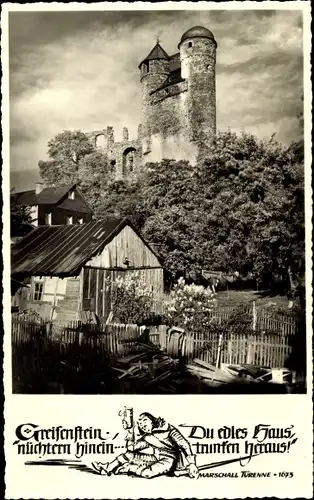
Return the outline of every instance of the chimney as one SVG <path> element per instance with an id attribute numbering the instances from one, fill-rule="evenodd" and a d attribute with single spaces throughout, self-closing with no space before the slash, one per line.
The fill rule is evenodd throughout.
<path id="1" fill-rule="evenodd" d="M 43 183 L 39 182 L 38 181 L 35 185 L 35 191 L 36 195 L 40 193 L 43 189 Z"/>

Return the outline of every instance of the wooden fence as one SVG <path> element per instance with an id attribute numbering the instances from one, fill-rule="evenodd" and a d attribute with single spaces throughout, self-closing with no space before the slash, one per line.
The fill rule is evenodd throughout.
<path id="1" fill-rule="evenodd" d="M 83 325 L 78 322 L 72 322 L 65 326 L 56 322 L 52 323 L 26 321 L 20 318 L 12 318 L 12 356 L 13 386 L 14 392 L 26 392 L 25 387 L 33 387 L 29 391 L 47 392 L 47 380 L 60 388 L 70 384 L 82 393 L 87 382 L 96 378 L 101 372 L 101 380 L 108 380 L 107 394 L 115 391 L 110 385 L 110 364 L 114 358 L 123 356 L 128 351 L 128 345 L 143 339 L 140 328 L 136 325 L 100 324 Z M 230 364 L 250 364 L 275 368 L 283 368 L 292 352 L 293 334 L 263 333 L 255 334 L 227 333 L 223 335 L 219 362 Z M 150 327 L 149 340 L 174 357 L 182 356 L 187 361 L 196 358 L 212 364 L 216 364 L 219 340 L 218 332 L 186 333 L 170 334 L 167 325 Z M 90 390 L 98 392 L 99 388 Z M 19 391 L 19 385 L 24 389 Z M 39 385 L 46 384 L 44 388 Z M 84 390 L 88 394 L 88 388 Z"/>
<path id="2" fill-rule="evenodd" d="M 31 322 L 19 319 L 12 319 L 12 345 L 14 346 L 36 340 L 42 340 L 43 345 L 55 344 L 61 348 L 66 349 L 72 344 L 86 345 L 114 355 L 119 354 L 122 348 L 123 344 L 131 343 L 140 336 L 140 328 L 136 325 L 108 324 L 97 324 L 84 325 L 76 321 L 70 322 L 66 325 L 56 322 L 51 323 L 47 322 Z"/>
<path id="3" fill-rule="evenodd" d="M 220 355 L 220 363 L 233 364 L 244 364 L 257 365 L 266 367 L 279 368 L 284 367 L 292 351 L 290 336 L 280 336 L 273 334 L 254 335 L 232 334 L 223 336 Z M 217 359 L 219 338 L 213 338 L 197 339 L 187 336 L 186 340 L 186 344 L 183 350 L 184 356 L 188 359 L 192 359 L 196 357 L 211 364 L 215 364 Z"/>
<path id="4" fill-rule="evenodd" d="M 265 367 L 280 368 L 284 367 L 292 352 L 292 343 L 293 335 L 262 334 L 248 335 L 238 334 L 225 334 L 222 339 L 220 355 L 220 363 L 233 364 L 251 364 Z M 196 358 L 200 359 L 210 364 L 216 365 L 218 352 L 219 338 L 216 333 L 199 334 L 195 333 L 192 335 L 188 333 L 183 335 L 178 335 L 172 339 L 171 335 L 167 332 L 167 326 L 162 326 L 151 329 L 150 336 L 150 341 L 158 345 L 172 356 L 177 358 L 180 354 L 187 361 Z"/>
<path id="5" fill-rule="evenodd" d="M 258 306 L 256 309 L 256 330 L 264 331 L 265 333 L 270 332 L 277 332 L 283 335 L 292 335 L 296 333 L 297 329 L 297 320 L 292 316 L 280 313 L 272 314 L 264 308 Z M 225 321 L 229 321 L 230 317 L 236 314 L 246 313 L 251 316 L 253 324 L 253 305 L 249 304 L 249 305 L 242 307 L 240 312 L 233 306 L 216 306 L 209 312 L 209 316 L 215 319 L 219 325 Z M 167 310 L 167 304 L 170 299 L 169 295 L 161 299 L 153 301 L 153 305 L 152 310 L 156 313 L 161 314 L 165 314 Z"/>
<path id="6" fill-rule="evenodd" d="M 59 393 L 64 391 L 68 393 L 101 393 L 113 393 L 110 366 L 113 358 L 123 356 L 127 349 L 127 345 L 133 343 L 140 335 L 140 329 L 135 325 L 90 325 L 84 327 L 79 323 L 73 322 L 66 326 L 55 323 L 38 323 L 17 319 L 12 319 L 12 366 L 13 392 L 48 393 Z"/>

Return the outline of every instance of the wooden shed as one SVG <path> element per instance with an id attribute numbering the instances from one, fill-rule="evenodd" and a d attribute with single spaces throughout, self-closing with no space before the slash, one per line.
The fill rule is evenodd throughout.
<path id="1" fill-rule="evenodd" d="M 12 306 L 21 310 L 29 309 L 36 310 L 42 317 L 64 321 L 79 319 L 82 311 L 88 311 L 103 319 L 107 318 L 111 309 L 112 284 L 118 276 L 124 277 L 131 273 L 138 273 L 154 296 L 159 297 L 164 293 L 164 270 L 158 256 L 127 219 L 111 219 L 106 221 L 92 222 L 87 224 L 71 226 L 48 226 L 36 228 L 12 247 L 11 267 L 12 287 Z"/>

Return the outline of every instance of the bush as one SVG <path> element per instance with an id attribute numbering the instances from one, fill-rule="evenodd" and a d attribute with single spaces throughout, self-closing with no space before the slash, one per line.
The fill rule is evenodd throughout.
<path id="1" fill-rule="evenodd" d="M 200 285 L 193 284 L 189 285 L 185 284 L 185 280 L 181 277 L 173 288 L 171 299 L 167 305 L 166 314 L 167 321 L 170 326 L 176 325 L 186 329 L 190 332 L 207 332 L 214 325 L 211 313 L 216 303 L 214 294 L 211 290 Z"/>
<path id="2" fill-rule="evenodd" d="M 112 298 L 113 320 L 125 324 L 145 324 L 152 321 L 152 294 L 143 280 L 138 273 L 134 273 L 118 278 L 112 282 L 113 288 Z"/>
<path id="3" fill-rule="evenodd" d="M 226 323 L 226 328 L 228 333 L 237 334 L 253 334 L 252 325 L 252 313 L 249 312 L 245 306 L 241 305 L 233 310 L 229 318 Z"/>
<path id="4" fill-rule="evenodd" d="M 41 317 L 39 313 L 35 310 L 31 309 L 27 309 L 17 313 L 18 314 L 16 316 L 20 319 L 34 323 L 40 323 L 40 324 L 49 322 L 45 319 Z"/>

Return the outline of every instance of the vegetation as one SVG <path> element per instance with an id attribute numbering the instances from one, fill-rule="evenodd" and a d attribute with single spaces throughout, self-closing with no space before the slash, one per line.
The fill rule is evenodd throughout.
<path id="1" fill-rule="evenodd" d="M 210 328 L 212 323 L 210 314 L 215 306 L 215 297 L 213 292 L 203 286 L 191 284 L 191 285 L 186 284 L 184 279 L 180 278 L 174 287 L 171 299 L 167 305 L 166 320 L 169 325 L 176 325 L 184 328 L 191 333 L 194 332 L 202 332 L 206 331 Z"/>
<path id="2" fill-rule="evenodd" d="M 143 324 L 147 323 L 151 315 L 152 295 L 147 286 L 141 278 L 138 272 L 133 274 L 127 274 L 125 278 L 119 277 L 113 282 L 108 284 L 112 289 L 112 305 L 113 321 L 125 324 Z"/>
<path id="3" fill-rule="evenodd" d="M 164 160 L 159 163 L 148 163 L 136 177 L 116 180 L 105 155 L 91 144 L 87 136 L 81 132 L 63 132 L 50 142 L 48 152 L 51 159 L 47 162 L 40 162 L 41 176 L 49 183 L 62 183 L 70 179 L 77 182 L 87 200 L 93 206 L 95 218 L 128 216 L 148 241 L 158 244 L 165 266 L 176 280 L 181 276 L 197 283 L 202 283 L 202 269 L 220 270 L 231 273 L 237 271 L 243 276 L 251 276 L 261 287 L 274 290 L 279 282 L 281 289 L 289 290 L 292 298 L 301 282 L 304 271 L 304 193 L 303 144 L 299 142 L 286 147 L 276 141 L 275 137 L 262 141 L 247 133 L 239 135 L 230 132 L 218 134 L 209 148 L 204 148 L 201 156 L 193 167 L 184 161 Z"/>
<path id="4" fill-rule="evenodd" d="M 11 192 L 10 201 L 10 227 L 11 237 L 19 236 L 23 236 L 29 232 L 31 228 L 32 220 L 30 209 L 31 208 L 17 203 L 17 198 L 14 192 Z"/>

